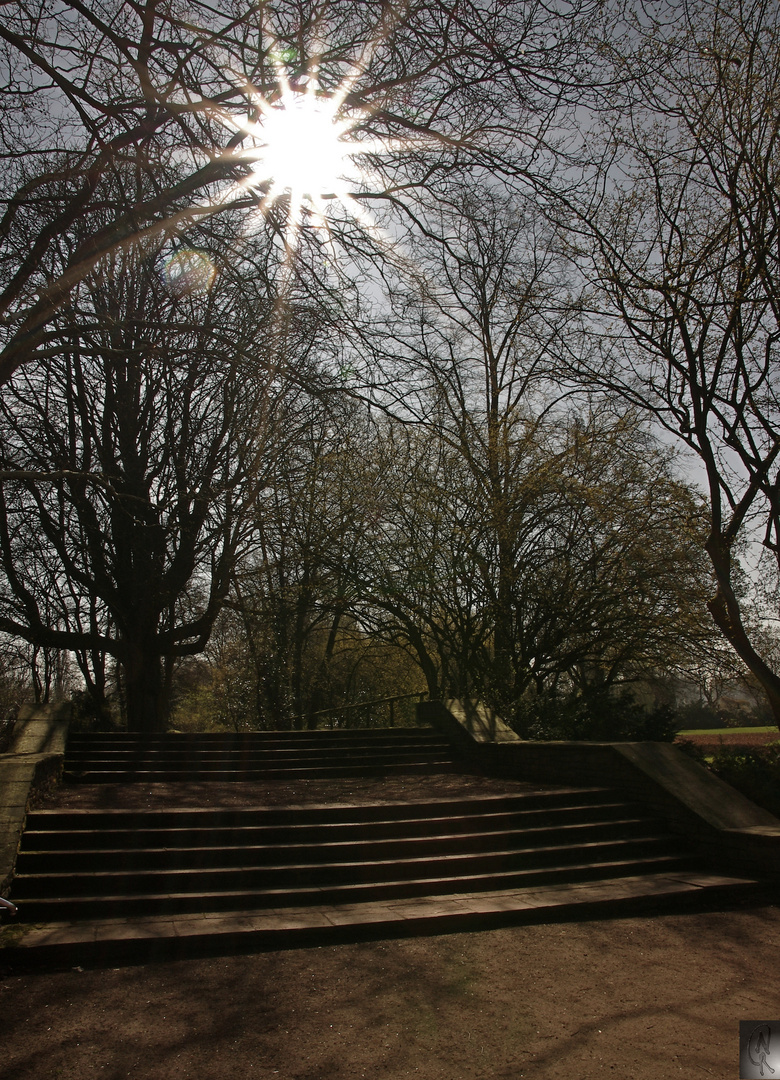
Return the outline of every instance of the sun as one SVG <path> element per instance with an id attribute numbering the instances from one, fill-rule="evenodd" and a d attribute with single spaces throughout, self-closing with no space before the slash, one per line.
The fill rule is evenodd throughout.
<path id="1" fill-rule="evenodd" d="M 230 72 L 246 103 L 247 112 L 223 114 L 223 122 L 240 136 L 240 143 L 231 139 L 231 148 L 224 155 L 247 171 L 241 179 L 230 182 L 212 201 L 213 206 L 240 202 L 245 207 L 247 193 L 255 207 L 246 218 L 245 232 L 251 232 L 255 221 L 265 217 L 272 206 L 279 206 L 286 220 L 283 239 L 288 257 L 285 264 L 290 268 L 301 234 L 311 228 L 317 229 L 318 244 L 327 255 L 324 266 L 338 263 L 337 241 L 346 218 L 352 217 L 379 248 L 398 253 L 397 239 L 385 233 L 365 202 L 382 198 L 386 187 L 385 164 L 391 159 L 411 150 L 422 154 L 430 149 L 432 136 L 404 134 L 401 138 L 371 132 L 374 118 L 384 110 L 383 104 L 355 106 L 355 89 L 366 66 L 365 55 L 340 83 L 324 90 L 319 83 L 318 65 L 292 64 L 293 50 L 271 51 L 276 68 L 275 84 L 263 92 L 238 72 Z"/>
<path id="2" fill-rule="evenodd" d="M 316 224 L 327 224 L 328 204 L 336 200 L 349 205 L 353 214 L 363 218 L 363 213 L 352 194 L 368 174 L 357 159 L 373 151 L 387 151 L 387 145 L 374 140 L 362 141 L 349 136 L 364 117 L 358 113 L 345 113 L 343 106 L 344 92 L 323 93 L 314 77 L 301 80 L 294 88 L 284 78 L 280 79 L 279 96 L 272 102 L 253 94 L 258 120 L 243 122 L 242 127 L 251 142 L 244 155 L 250 164 L 250 172 L 241 185 L 262 193 L 259 208 L 262 212 L 280 199 L 289 199 L 287 245 L 292 248 L 305 218 L 313 218 Z"/>
<path id="3" fill-rule="evenodd" d="M 273 190 L 278 193 L 288 191 L 294 196 L 316 200 L 336 197 L 337 191 L 344 188 L 355 149 L 344 137 L 352 125 L 334 116 L 333 103 L 314 94 L 289 90 L 282 94 L 280 102 L 266 111 L 255 135 L 263 142 L 262 155 L 251 169 L 259 179 L 270 180 Z"/>

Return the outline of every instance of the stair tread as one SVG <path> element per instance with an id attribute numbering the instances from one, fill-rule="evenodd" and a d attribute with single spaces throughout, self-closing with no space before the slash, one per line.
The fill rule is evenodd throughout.
<path id="1" fill-rule="evenodd" d="M 200 901 L 207 911 L 209 905 L 228 900 L 260 901 L 270 899 L 284 906 L 285 898 L 291 896 L 308 896 L 315 900 L 334 895 L 350 897 L 361 894 L 423 889 L 430 895 L 451 895 L 455 889 L 458 895 L 469 895 L 469 890 L 489 891 L 493 883 L 539 879 L 563 874 L 575 876 L 574 881 L 602 880 L 606 877 L 629 876 L 626 872 L 647 868 L 644 872 L 655 873 L 659 866 L 674 867 L 674 873 L 699 873 L 699 869 L 689 857 L 677 853 L 609 860 L 595 865 L 591 861 L 563 866 L 529 867 L 469 874 L 441 875 L 426 875 L 416 878 L 398 879 L 390 878 L 373 881 L 352 881 L 296 886 L 271 886 L 261 889 L 205 890 L 201 892 L 178 892 L 172 889 L 156 892 L 129 894 L 125 893 L 26 898 L 17 898 L 22 916 L 34 904 L 52 907 L 110 904 L 119 904 L 131 900 L 137 905 L 150 905 L 157 901 Z M 597 865 L 600 874 L 593 874 Z"/>
<path id="2" fill-rule="evenodd" d="M 398 900 L 222 912 L 218 913 L 128 917 L 78 922 L 51 923 L 44 927 L 24 926 L 8 950 L 16 955 L 33 950 L 49 950 L 49 956 L 66 955 L 69 947 L 128 945 L 132 950 L 145 941 L 158 949 L 166 942 L 179 942 L 189 951 L 201 940 L 230 937 L 256 944 L 276 944 L 280 934 L 309 931 L 331 933 L 339 929 L 370 927 L 396 932 L 416 926 L 430 932 L 447 923 L 458 929 L 473 922 L 481 927 L 494 918 L 520 922 L 522 917 L 557 910 L 558 917 L 568 909 L 575 917 L 581 911 L 674 897 L 701 897 L 709 890 L 749 890 L 756 885 L 750 878 L 699 872 L 661 873 L 569 884 L 565 883 L 440 896 L 434 895 Z"/>
<path id="3" fill-rule="evenodd" d="M 452 758 L 439 758 L 427 761 L 416 758 L 410 761 L 396 762 L 391 761 L 371 764 L 343 764 L 296 766 L 288 765 L 253 767 L 243 767 L 231 769 L 198 769 L 189 764 L 187 768 L 175 769 L 167 767 L 159 769 L 70 769 L 66 767 L 64 772 L 65 778 L 95 783 L 104 782 L 105 777 L 110 783 L 123 778 L 134 782 L 185 778 L 194 779 L 228 780 L 232 777 L 264 779 L 276 777 L 285 778 L 328 778 L 370 776 L 393 772 L 411 771 L 454 770 L 455 764 Z"/>
<path id="4" fill-rule="evenodd" d="M 155 750 L 146 752 L 116 751 L 67 753 L 64 758 L 66 765 L 79 765 L 85 763 L 99 763 L 116 764 L 158 761 L 188 764 L 212 761 L 219 762 L 227 760 L 245 761 L 275 759 L 283 763 L 298 760 L 367 760 L 403 758 L 415 756 L 428 759 L 437 755 L 451 756 L 451 748 L 446 743 L 421 746 L 404 745 L 398 746 L 364 747 L 300 748 L 254 748 L 242 750 L 193 750 L 173 751 Z"/>
<path id="5" fill-rule="evenodd" d="M 108 838 L 143 838 L 148 843 L 150 833 L 159 838 L 181 839 L 200 834 L 211 836 L 215 833 L 246 835 L 250 834 L 283 833 L 294 838 L 297 833 L 311 833 L 371 829 L 400 829 L 454 827 L 459 823 L 482 823 L 486 825 L 499 825 L 503 819 L 506 824 L 530 829 L 557 826 L 611 824 L 641 820 L 646 821 L 657 820 L 650 815 L 626 817 L 599 817 L 594 820 L 565 822 L 553 819 L 557 816 L 580 814 L 584 811 L 625 810 L 625 804 L 618 803 L 593 806 L 512 810 L 431 817 L 392 818 L 388 817 L 365 820 L 347 820 L 322 823 L 304 822 L 235 825 L 211 824 L 184 826 L 174 823 L 169 827 L 162 825 L 142 827 L 138 829 L 98 827 L 96 822 L 89 824 L 90 819 L 84 819 L 85 828 L 67 828 L 57 829 L 28 827 L 25 834 L 28 839 L 79 838 L 92 840 L 97 836 Z"/>
<path id="6" fill-rule="evenodd" d="M 502 803 L 521 809 L 535 801 L 549 804 L 567 798 L 601 797 L 608 801 L 602 805 L 629 805 L 628 801 L 617 796 L 608 788 L 595 786 L 591 787 L 567 787 L 507 793 L 468 794 L 399 801 L 375 799 L 369 803 L 337 802 L 287 804 L 283 806 L 209 807 L 170 807 L 147 810 L 131 810 L 120 808 L 41 808 L 29 811 L 27 821 L 47 820 L 54 822 L 67 818 L 88 820 L 96 816 L 118 819 L 123 816 L 133 823 L 161 818 L 190 816 L 206 818 L 217 815 L 234 819 L 240 817 L 272 817 L 309 816 L 320 822 L 324 817 L 348 812 L 359 819 L 360 815 L 367 817 L 376 812 L 413 815 L 431 809 L 443 810 L 447 807 L 473 809 L 480 805 L 493 808 Z M 560 804 L 566 809 L 582 806 L 589 808 L 594 804 L 586 803 Z"/>
<path id="7" fill-rule="evenodd" d="M 274 842 L 246 844 L 229 844 L 219 843 L 177 846 L 167 843 L 156 846 L 146 844 L 135 848 L 115 847 L 63 848 L 23 848 L 21 854 L 39 857 L 56 856 L 61 859 L 68 856 L 81 857 L 87 855 L 98 856 L 112 854 L 127 856 L 151 851 L 168 853 L 172 855 L 214 851 L 229 852 L 249 851 L 270 853 L 282 848 L 288 850 L 316 848 L 320 850 L 335 852 L 344 848 L 405 844 L 461 842 L 480 839 L 493 840 L 503 836 L 508 840 L 554 832 L 574 834 L 578 831 L 595 830 L 600 828 L 657 827 L 657 822 L 646 817 L 611 819 L 583 823 L 576 822 L 494 829 L 486 828 L 460 832 L 437 832 L 432 829 L 423 835 L 409 835 L 347 838 L 336 840 L 300 840 L 284 837 Z M 437 822 L 413 820 L 411 824 L 436 826 Z M 290 829 L 311 829 L 313 826 L 291 826 Z M 328 831 L 341 828 L 339 824 L 328 826 Z M 440 819 L 440 824 L 451 824 L 451 819 Z M 370 823 L 362 828 L 369 828 L 375 823 Z M 102 834 L 96 834 L 95 839 L 102 838 Z M 241 830 L 224 830 L 229 833 Z M 175 830 L 183 833 L 189 830 Z"/>
<path id="8" fill-rule="evenodd" d="M 69 744 L 80 744 L 99 742 L 114 744 L 129 743 L 155 744 L 165 742 L 200 742 L 207 743 L 255 741 L 300 741 L 305 740 L 332 741 L 354 739 L 364 740 L 406 738 L 443 738 L 442 734 L 431 727 L 409 726 L 367 728 L 363 727 L 344 728 L 288 729 L 274 729 L 210 732 L 169 731 L 160 733 L 108 732 L 71 732 L 68 737 Z"/>
<path id="9" fill-rule="evenodd" d="M 250 864 L 225 867 L 193 868 L 170 867 L 146 869 L 134 869 L 128 874 L 128 869 L 53 872 L 49 873 L 17 874 L 14 880 L 21 884 L 34 881 L 70 881 L 85 877 L 102 881 L 121 880 L 130 876 L 134 879 L 168 876 L 181 877 L 195 874 L 199 877 L 258 872 L 269 873 L 279 871 L 302 873 L 326 869 L 338 870 L 356 868 L 412 866 L 417 863 L 428 865 L 460 861 L 475 862 L 481 858 L 489 859 L 541 855 L 583 850 L 588 850 L 591 856 L 601 850 L 619 847 L 630 847 L 639 844 L 673 844 L 675 839 L 660 835 L 643 838 L 613 839 L 529 847 L 514 846 L 483 852 L 462 852 L 433 855 L 409 855 L 402 858 L 357 860 L 347 859 L 336 862 L 319 863 L 315 862 Z"/>
<path id="10" fill-rule="evenodd" d="M 385 727 L 381 728 L 344 728 L 285 731 L 278 730 L 231 732 L 169 732 L 156 735 L 147 735 L 128 733 L 69 733 L 67 745 L 76 746 L 102 745 L 109 746 L 146 745 L 208 745 L 274 743 L 285 743 L 388 742 L 410 740 L 424 741 L 429 740 L 442 741 L 448 739 L 445 734 L 432 728 Z"/>

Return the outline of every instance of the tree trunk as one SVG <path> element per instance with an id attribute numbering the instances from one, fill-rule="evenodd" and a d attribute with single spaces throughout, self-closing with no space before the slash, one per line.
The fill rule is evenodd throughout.
<path id="1" fill-rule="evenodd" d="M 165 732 L 167 726 L 167 698 L 163 673 L 162 657 L 152 650 L 131 646 L 127 650 L 124 660 L 125 689 L 128 731 L 149 734 Z"/>
<path id="2" fill-rule="evenodd" d="M 505 521 L 498 523 L 499 537 L 499 559 L 493 637 L 493 670 L 491 682 L 495 700 L 494 706 L 499 714 L 508 719 L 514 710 L 516 687 L 516 655 L 513 610 L 514 560 L 511 548 L 500 534 L 508 529 Z"/>
<path id="3" fill-rule="evenodd" d="M 719 537 L 712 538 L 705 544 L 716 575 L 717 587 L 715 595 L 707 604 L 715 623 L 762 687 L 767 696 L 775 721 L 780 729 L 780 678 L 756 652 L 742 623 L 740 605 L 731 582 L 731 556 L 728 543 Z"/>
<path id="4" fill-rule="evenodd" d="M 405 628 L 410 644 L 414 649 L 428 686 L 428 695 L 431 700 L 436 700 L 442 696 L 442 687 L 437 666 L 425 646 L 422 636 L 414 626 L 408 624 Z"/>

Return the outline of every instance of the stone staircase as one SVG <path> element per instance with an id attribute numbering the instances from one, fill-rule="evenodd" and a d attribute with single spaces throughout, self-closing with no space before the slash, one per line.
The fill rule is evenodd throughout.
<path id="1" fill-rule="evenodd" d="M 126 734 L 104 735 L 73 734 L 68 738 L 64 766 L 64 781 L 93 784 L 138 782 L 149 783 L 180 781 L 241 782 L 280 779 L 318 779 L 383 776 L 453 771 L 456 767 L 449 742 L 427 728 L 378 729 L 208 734 L 175 733 L 153 736 Z"/>
<path id="2" fill-rule="evenodd" d="M 10 897 L 20 910 L 5 955 L 33 963 L 132 960 L 360 938 L 471 929 L 547 919 L 709 905 L 751 898 L 756 882 L 710 872 L 651 814 L 602 787 L 540 789 L 518 783 L 511 793 L 492 793 L 486 778 L 485 793 L 453 797 L 419 797 L 403 801 L 264 806 L 184 808 L 172 804 L 156 810 L 40 809 L 28 813 Z M 131 783 L 319 779 L 423 773 L 431 777 L 457 769 L 449 747 L 427 729 L 352 732 L 260 733 L 244 736 L 162 736 L 153 740 L 71 736 L 66 751 L 66 782 L 121 785 Z"/>
<path id="3" fill-rule="evenodd" d="M 36 811 L 29 814 L 12 893 L 27 921 L 57 921 L 144 915 L 163 915 L 405 898 L 686 870 L 691 861 L 655 821 L 599 788 L 506 796 L 381 805 L 294 807 L 283 809 L 124 811 Z"/>

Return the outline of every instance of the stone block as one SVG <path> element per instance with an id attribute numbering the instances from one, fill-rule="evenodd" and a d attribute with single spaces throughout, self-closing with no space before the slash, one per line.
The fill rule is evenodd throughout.
<path id="1" fill-rule="evenodd" d="M 16 721 L 9 748 L 9 753 L 14 755 L 39 754 L 64 754 L 70 718 L 36 717 L 24 718 L 20 716 Z"/>

